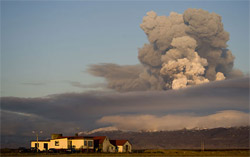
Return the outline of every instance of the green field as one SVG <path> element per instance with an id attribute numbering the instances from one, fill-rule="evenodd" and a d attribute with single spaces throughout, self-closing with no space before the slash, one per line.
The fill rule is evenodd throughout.
<path id="1" fill-rule="evenodd" d="M 75 153 L 71 154 L 57 153 L 12 153 L 8 152 L 4 153 L 2 151 L 1 156 L 233 156 L 231 157 L 238 156 L 250 156 L 250 150 L 208 150 L 204 151 L 196 150 L 146 150 L 141 153 Z"/>

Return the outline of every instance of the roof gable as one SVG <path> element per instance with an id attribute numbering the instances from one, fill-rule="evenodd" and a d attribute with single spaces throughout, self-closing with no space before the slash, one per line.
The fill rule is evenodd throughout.
<path id="1" fill-rule="evenodd" d="M 116 146 L 122 146 L 127 142 L 129 141 L 127 140 L 110 140 L 110 143 Z"/>
<path id="2" fill-rule="evenodd" d="M 104 140 L 108 137 L 106 136 L 96 136 L 92 138 L 96 141 L 99 141 L 99 144 L 103 144 Z"/>

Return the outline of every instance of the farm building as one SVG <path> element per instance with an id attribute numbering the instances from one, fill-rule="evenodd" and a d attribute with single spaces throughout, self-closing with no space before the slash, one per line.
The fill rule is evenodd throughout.
<path id="1" fill-rule="evenodd" d="M 116 151 L 115 146 L 111 144 L 109 138 L 106 136 L 97 136 L 92 139 L 94 139 L 95 147 L 95 151 L 98 152 L 114 152 Z"/>
<path id="2" fill-rule="evenodd" d="M 73 150 L 83 152 L 131 152 L 132 148 L 132 146 L 129 142 L 128 140 L 111 140 L 106 136 L 97 136 L 93 137 L 85 136 L 77 136 L 79 135 L 73 136 L 62 136 L 62 134 L 52 134 L 51 139 L 47 140 L 31 141 L 31 148 L 36 149 L 40 151 L 48 151 L 49 149 L 60 150 Z"/>
<path id="3" fill-rule="evenodd" d="M 116 147 L 116 152 L 122 152 L 120 153 L 125 152 L 132 152 L 132 147 L 131 143 L 127 140 L 110 140 L 110 143 Z"/>
<path id="4" fill-rule="evenodd" d="M 41 141 L 36 142 L 38 141 L 31 141 L 31 148 L 37 148 L 41 151 L 47 151 L 49 148 L 50 140 L 39 140 Z"/>
<path id="5" fill-rule="evenodd" d="M 43 141 L 31 141 L 31 148 L 37 148 L 41 151 L 46 151 L 50 149 L 64 150 L 71 149 L 79 150 L 84 151 L 94 151 L 94 142 L 93 137 L 75 136 L 60 136 L 60 134 L 53 134 L 51 140 Z"/>

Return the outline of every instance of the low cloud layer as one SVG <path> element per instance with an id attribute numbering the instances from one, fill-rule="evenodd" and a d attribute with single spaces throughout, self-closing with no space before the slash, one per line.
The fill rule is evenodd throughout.
<path id="1" fill-rule="evenodd" d="M 78 125 L 72 121 L 54 120 L 50 119 L 45 116 L 41 116 L 37 114 L 31 114 L 20 112 L 15 112 L 11 111 L 1 110 L 1 136 L 34 136 L 34 134 L 32 134 L 32 131 L 38 131 L 42 130 L 43 132 L 44 133 L 39 136 L 44 137 L 49 137 L 50 134 L 54 132 L 58 132 L 69 133 L 75 132 Z"/>
<path id="2" fill-rule="evenodd" d="M 247 113 L 231 110 L 224 110 L 226 111 L 221 111 L 217 113 L 205 116 L 186 115 L 170 114 L 162 116 L 148 115 L 143 115 L 111 116 L 106 116 L 97 121 L 102 124 L 111 124 L 111 126 L 120 130 L 139 131 L 143 130 L 144 131 L 155 131 L 174 130 L 178 130 L 186 128 L 187 129 L 208 129 L 220 127 L 230 127 L 249 126 L 249 121 L 250 115 Z"/>
<path id="3" fill-rule="evenodd" d="M 149 43 L 146 44 L 138 50 L 138 58 L 141 63 L 140 65 L 128 66 L 121 66 L 114 64 L 107 64 L 91 65 L 88 70 L 93 76 L 103 77 L 107 80 L 109 88 L 122 92 L 133 91 L 178 89 L 198 84 L 207 83 L 211 81 L 222 80 L 229 78 L 242 77 L 242 71 L 233 69 L 233 67 L 235 58 L 230 50 L 228 48 L 227 42 L 229 39 L 229 33 L 224 30 L 221 16 L 215 13 L 210 13 L 207 11 L 200 9 L 191 9 L 189 8 L 182 14 L 171 12 L 169 16 L 158 16 L 156 12 L 151 11 L 146 14 L 140 26 L 147 36 Z"/>
<path id="4" fill-rule="evenodd" d="M 125 115 L 129 115 L 133 117 L 137 129 L 143 129 L 148 130 L 157 129 L 163 129 L 166 127 L 179 129 L 184 127 L 188 128 L 197 127 L 203 122 L 210 125 L 205 125 L 204 127 L 216 126 L 220 127 L 232 125 L 245 125 L 244 117 L 249 113 L 249 78 L 236 79 L 213 82 L 179 90 L 127 92 L 122 93 L 111 91 L 92 91 L 81 93 L 68 93 L 51 95 L 44 97 L 30 98 L 8 97 L 1 97 L 1 136 L 3 145 L 11 143 L 10 136 L 14 140 L 20 137 L 25 137 L 27 142 L 35 137 L 32 133 L 33 130 L 43 130 L 42 138 L 50 137 L 50 133 L 61 133 L 71 135 L 80 131 L 87 131 L 112 125 L 126 129 L 131 129 L 131 123 Z M 193 115 L 184 117 L 195 123 L 186 125 L 181 122 L 182 115 Z M 126 121 L 128 128 L 112 120 L 112 118 L 119 118 Z M 145 116 L 153 123 L 157 124 L 155 129 L 146 124 Z M 231 117 L 233 115 L 244 118 L 238 120 Z M 229 115 L 224 120 L 225 123 L 222 123 L 223 114 Z M 176 126 L 168 121 L 172 120 L 179 124 Z M 145 124 L 143 128 L 137 122 Z M 121 117 L 110 117 L 118 114 Z M 231 112 L 223 112 L 226 110 L 234 110 Z M 214 114 L 220 111 L 224 111 L 220 114 Z M 102 123 L 96 123 L 102 118 Z M 211 119 L 206 115 L 213 115 Z M 180 117 L 179 122 L 174 120 Z M 216 120 L 216 116 L 221 118 Z"/>

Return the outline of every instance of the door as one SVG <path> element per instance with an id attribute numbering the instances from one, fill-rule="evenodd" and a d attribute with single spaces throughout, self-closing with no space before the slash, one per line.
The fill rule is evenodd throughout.
<path id="1" fill-rule="evenodd" d="M 72 141 L 68 141 L 68 149 L 72 149 Z"/>
<path id="2" fill-rule="evenodd" d="M 39 143 L 35 143 L 35 147 L 38 151 L 39 147 Z"/>
<path id="3" fill-rule="evenodd" d="M 47 152 L 48 148 L 48 143 L 44 143 L 44 148 Z"/>
<path id="4" fill-rule="evenodd" d="M 127 144 L 126 146 L 126 152 L 128 152 L 129 151 L 128 146 Z"/>

